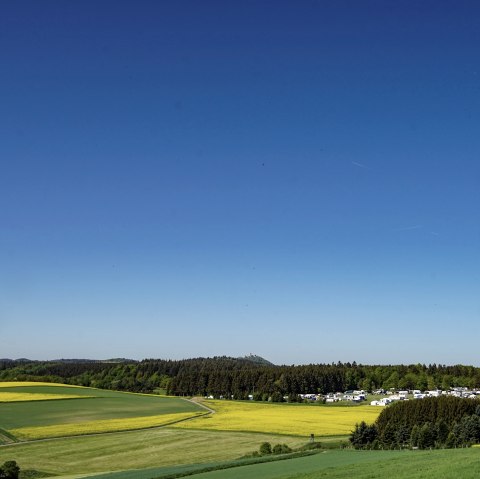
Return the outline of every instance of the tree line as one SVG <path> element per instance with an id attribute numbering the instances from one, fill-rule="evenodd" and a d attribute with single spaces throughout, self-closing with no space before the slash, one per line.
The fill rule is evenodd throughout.
<path id="1" fill-rule="evenodd" d="M 454 397 L 450 396 L 443 396 L 405 401 L 400 401 L 384 408 L 374 424 L 369 425 L 364 422 L 357 424 L 350 437 L 350 441 L 356 449 L 403 448 L 418 448 L 422 449 L 463 447 L 480 443 L 480 400 Z"/>
<path id="2" fill-rule="evenodd" d="M 377 389 L 408 389 L 431 390 L 439 388 L 461 387 L 480 388 L 480 368 L 461 365 L 452 366 L 438 365 L 364 365 L 353 363 L 343 363 L 278 366 L 259 363 L 248 360 L 221 356 L 212 358 L 198 358 L 178 360 L 147 359 L 140 361 L 56 361 L 0 360 L 0 380 L 39 380 L 49 382 L 59 382 L 108 389 L 137 392 L 152 392 L 160 388 L 172 395 L 210 395 L 227 398 L 247 399 L 250 394 L 257 400 L 282 400 L 288 396 L 291 401 L 297 400 L 300 394 L 323 394 L 354 389 L 370 391 Z"/>

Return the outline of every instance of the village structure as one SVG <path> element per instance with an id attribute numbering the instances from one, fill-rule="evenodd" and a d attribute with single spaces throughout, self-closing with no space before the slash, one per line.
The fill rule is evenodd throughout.
<path id="1" fill-rule="evenodd" d="M 357 403 L 361 403 L 371 398 L 370 405 L 375 406 L 386 406 L 396 401 L 403 401 L 413 399 L 422 399 L 428 397 L 453 396 L 457 397 L 474 399 L 480 396 L 480 389 L 471 389 L 464 387 L 456 387 L 449 390 L 429 390 L 425 391 L 415 390 L 387 390 L 381 389 L 373 391 L 369 393 L 363 390 L 351 390 L 343 392 L 329 393 L 325 395 L 317 394 L 300 394 L 299 396 L 305 401 L 330 403 L 334 403 L 344 401 Z"/>

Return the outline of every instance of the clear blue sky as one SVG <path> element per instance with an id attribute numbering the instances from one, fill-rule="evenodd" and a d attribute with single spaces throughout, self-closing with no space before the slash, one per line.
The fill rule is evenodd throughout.
<path id="1" fill-rule="evenodd" d="M 465 363 L 479 365 L 478 344 L 480 329 L 480 12 L 479 2 L 409 1 L 79 1 L 18 1 L 0 4 L 0 357 L 172 358 L 257 353 L 278 364 L 348 361 L 368 363 Z"/>

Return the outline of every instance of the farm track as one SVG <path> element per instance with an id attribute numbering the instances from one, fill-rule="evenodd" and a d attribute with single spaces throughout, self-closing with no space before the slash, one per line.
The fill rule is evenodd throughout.
<path id="1" fill-rule="evenodd" d="M 213 409 L 207 406 L 203 403 L 203 398 L 199 397 L 193 397 L 192 399 L 188 399 L 182 398 L 185 399 L 187 401 L 200 406 L 208 411 L 212 414 L 213 414 L 217 412 Z"/>

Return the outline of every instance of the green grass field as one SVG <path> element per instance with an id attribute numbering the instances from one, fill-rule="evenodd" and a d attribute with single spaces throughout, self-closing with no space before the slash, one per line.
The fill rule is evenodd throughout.
<path id="1" fill-rule="evenodd" d="M 39 443 L 20 446 L 17 462 L 27 469 L 42 460 L 44 466 L 42 470 L 53 474 L 68 475 L 70 479 L 84 475 L 89 475 L 98 479 L 159 479 L 176 474 L 188 473 L 194 479 L 304 479 L 328 478 L 339 479 L 350 477 L 361 479 L 372 479 L 390 477 L 397 479 L 424 479 L 453 478 L 472 479 L 480 476 L 480 451 L 474 448 L 468 449 L 421 451 L 376 451 L 330 450 L 310 456 L 252 465 L 238 466 L 242 461 L 224 462 L 237 456 L 239 450 L 248 451 L 251 441 L 269 439 L 275 441 L 273 437 L 233 433 L 219 433 L 192 431 L 193 437 L 187 438 L 178 432 L 165 429 L 156 431 L 134 445 L 124 437 L 110 443 L 90 441 L 95 438 L 73 438 L 65 440 L 66 444 L 59 440 L 50 445 L 50 457 L 46 458 L 47 449 L 43 447 L 43 454 L 39 454 Z M 218 471 L 194 474 L 195 470 L 201 470 L 208 466 L 221 467 Z M 106 455 L 100 461 L 91 448 L 101 447 Z M 6 460 L 4 453 L 0 448 L 0 461 Z M 137 435 L 145 432 L 134 432 L 132 439 L 138 440 Z M 72 455 L 72 445 L 77 452 Z M 118 464 L 125 468 L 118 470 Z M 150 445 L 143 443 L 146 438 Z"/>
<path id="2" fill-rule="evenodd" d="M 334 479 L 343 479 L 351 477 L 358 479 L 379 479 L 387 477 L 392 477 L 396 479 L 421 479 L 456 478 L 469 479 L 478 478 L 480 474 L 480 451 L 473 449 L 459 449 L 457 450 L 413 451 L 329 451 L 312 456 L 283 461 L 239 467 L 190 476 L 196 479 L 315 479 L 323 478 Z"/>
<path id="3" fill-rule="evenodd" d="M 127 432 L 55 439 L 0 447 L 0 463 L 14 458 L 22 468 L 39 470 L 58 475 L 76 475 L 180 465 L 208 463 L 235 459 L 258 448 L 263 441 L 286 443 L 292 447 L 297 447 L 305 443 L 304 439 L 274 436 L 269 434 L 179 430 L 171 428 L 157 428 Z"/>

